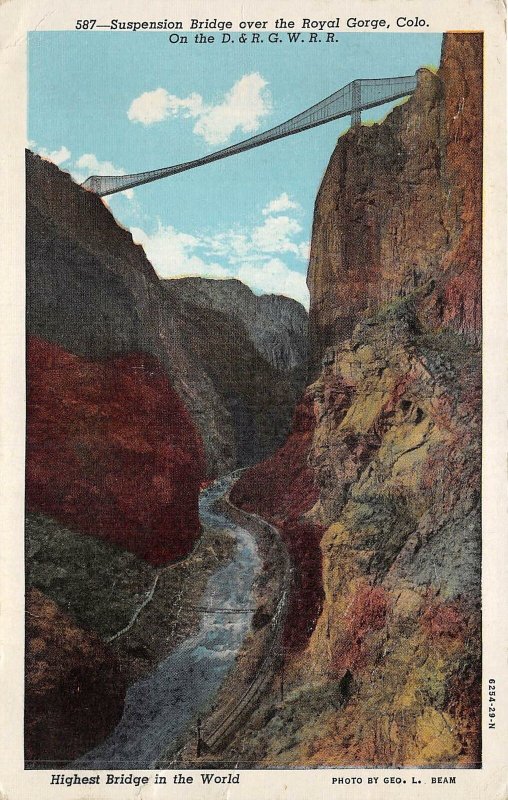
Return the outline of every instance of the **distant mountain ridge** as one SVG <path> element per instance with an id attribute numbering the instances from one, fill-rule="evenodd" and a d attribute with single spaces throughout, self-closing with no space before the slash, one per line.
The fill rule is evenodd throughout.
<path id="1" fill-rule="evenodd" d="M 308 345 L 308 316 L 303 306 L 294 299 L 276 294 L 267 294 L 257 295 L 247 286 L 238 279 L 229 279 L 215 280 L 197 277 L 166 280 L 162 282 L 170 293 L 176 292 L 178 296 L 199 307 L 213 309 L 233 317 L 244 325 L 252 342 L 263 357 L 274 367 L 283 372 L 301 369 L 306 364 Z"/>

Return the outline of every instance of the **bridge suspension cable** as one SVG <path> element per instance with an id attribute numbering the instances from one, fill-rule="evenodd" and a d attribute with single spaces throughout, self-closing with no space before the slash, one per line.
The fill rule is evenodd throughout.
<path id="1" fill-rule="evenodd" d="M 134 174 L 118 176 L 91 175 L 82 185 L 100 196 L 105 196 L 157 180 L 222 159 L 284 137 L 292 135 L 346 116 L 351 115 L 353 127 L 361 123 L 361 111 L 365 110 L 408 96 L 415 91 L 418 81 L 418 71 L 415 75 L 387 78 L 354 80 L 326 98 L 283 123 L 243 141 L 197 159 L 176 165 Z"/>

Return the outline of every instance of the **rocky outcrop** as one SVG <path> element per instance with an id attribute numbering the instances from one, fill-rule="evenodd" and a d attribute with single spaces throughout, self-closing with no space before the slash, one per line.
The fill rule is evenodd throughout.
<path id="1" fill-rule="evenodd" d="M 179 291 L 167 290 L 154 271 L 140 246 L 134 245 L 130 233 L 117 224 L 105 203 L 93 193 L 83 190 L 55 166 L 27 152 L 27 326 L 30 333 L 91 361 L 127 353 L 146 353 L 157 359 L 190 413 L 204 443 L 208 473 L 211 477 L 266 457 L 285 439 L 297 395 L 302 387 L 304 351 L 302 340 L 305 312 L 298 304 L 286 298 L 272 298 L 258 302 L 246 287 L 235 292 L 244 299 L 246 309 L 254 314 L 252 322 L 230 313 L 228 287 L 220 282 L 202 282 L 215 298 L 213 307 L 204 310 L 201 291 L 193 298 L 183 283 Z M 297 344 L 289 346 L 295 327 L 298 332 Z M 236 352 L 236 359 L 230 360 L 230 349 Z M 290 371 L 280 365 L 290 364 Z"/>
<path id="2" fill-rule="evenodd" d="M 248 337 L 262 357 L 279 372 L 302 374 L 306 368 L 308 343 L 307 314 L 302 305 L 289 297 L 271 294 L 255 295 L 250 288 L 237 279 L 212 280 L 201 278 L 183 278 L 163 282 L 168 291 L 202 309 L 216 310 L 234 319 L 245 327 Z"/>
<path id="3" fill-rule="evenodd" d="M 311 374 L 317 374 L 326 347 L 349 337 L 361 316 L 382 302 L 390 302 L 432 282 L 433 290 L 430 301 L 422 297 L 421 309 L 427 324 L 437 330 L 444 325 L 477 340 L 480 334 L 480 319 L 482 140 L 482 34 L 473 34 L 459 40 L 454 34 L 445 38 L 439 74 L 420 69 L 417 90 L 407 102 L 393 110 L 382 124 L 351 129 L 341 138 L 331 158 L 316 200 L 308 279 L 311 301 L 309 321 Z"/>
<path id="4" fill-rule="evenodd" d="M 30 589 L 27 596 L 26 617 L 27 648 L 26 653 L 25 728 L 25 756 L 27 764 L 47 768 L 64 764 L 104 739 L 121 717 L 126 687 L 117 658 L 97 635 L 77 628 L 74 622 L 37 589 Z"/>
<path id="5" fill-rule="evenodd" d="M 269 767 L 288 765 L 476 767 L 480 764 L 481 613 L 480 575 L 481 405 L 480 298 L 481 260 L 481 90 L 482 40 L 479 34 L 446 34 L 439 73 L 422 72 L 416 94 L 378 125 L 349 131 L 337 145 L 317 198 L 310 264 L 312 376 L 305 395 L 307 437 L 296 458 L 291 443 L 302 439 L 298 420 L 287 444 L 268 461 L 243 475 L 235 496 L 239 505 L 268 514 L 283 527 L 290 508 L 280 484 L 294 480 L 303 499 L 293 514 L 299 526 L 321 526 L 322 535 L 306 540 L 323 583 L 318 616 L 285 666 L 286 697 L 282 716 L 273 713 L 274 695 L 268 696 L 242 735 L 241 752 Z M 304 582 L 305 569 L 293 550 L 294 570 Z"/>
<path id="6" fill-rule="evenodd" d="M 168 302 L 180 318 L 188 352 L 194 364 L 206 374 L 227 413 L 230 427 L 228 450 L 233 465 L 250 465 L 262 460 L 283 442 L 289 430 L 292 411 L 304 384 L 306 361 L 298 336 L 293 348 L 286 345 L 295 326 L 301 332 L 299 324 L 307 316 L 302 306 L 288 298 L 276 297 L 264 303 L 239 281 L 210 281 L 199 279 L 161 280 Z M 280 306 L 280 314 L 273 313 L 274 321 L 264 308 L 274 309 Z M 267 352 L 268 342 L 274 344 L 271 354 Z M 273 343 L 280 339 L 280 349 Z"/>
<path id="7" fill-rule="evenodd" d="M 480 588 L 480 416 L 481 373 L 479 353 L 458 334 L 421 332 L 415 325 L 414 311 L 404 303 L 386 317 L 382 314 L 356 327 L 352 339 L 327 352 L 327 365 L 312 388 L 319 420 L 310 456 L 321 496 L 313 511 L 327 528 L 321 540 L 325 599 L 322 613 L 303 660 L 306 670 L 338 679 L 349 671 L 357 685 L 351 704 L 335 731 L 333 748 L 324 736 L 315 746 L 312 763 L 327 763 L 332 756 L 344 764 L 471 765 L 479 764 Z"/>
<path id="8" fill-rule="evenodd" d="M 137 554 L 152 564 L 165 563 L 188 554 L 199 534 L 198 495 L 204 472 L 202 449 L 188 413 L 155 360 L 147 356 L 127 355 L 106 361 L 92 362 L 70 353 L 55 345 L 33 337 L 29 340 L 27 353 L 28 399 L 26 496 L 28 510 L 45 513 L 73 527 L 105 539 Z"/>

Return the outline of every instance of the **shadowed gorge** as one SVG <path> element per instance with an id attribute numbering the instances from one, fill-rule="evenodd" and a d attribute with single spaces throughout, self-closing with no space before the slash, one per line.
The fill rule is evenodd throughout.
<path id="1" fill-rule="evenodd" d="M 465 767 L 481 767 L 481 461 L 482 365 L 481 361 L 482 145 L 482 34 L 444 34 L 439 68 L 418 70 L 408 99 L 393 108 L 380 123 L 355 124 L 335 144 L 315 199 L 308 275 L 310 313 L 288 296 L 257 295 L 237 279 L 159 278 L 142 249 L 115 220 L 105 202 L 45 160 L 27 152 L 27 393 L 26 540 L 27 564 L 26 763 L 115 768 L 210 767 Z M 284 192 L 261 211 L 302 208 Z M 302 247 L 278 236 L 275 253 Z M 247 233 L 238 234 L 248 260 Z"/>
<path id="2" fill-rule="evenodd" d="M 161 281 L 129 233 L 118 225 L 103 201 L 78 186 L 52 164 L 27 151 L 27 450 L 26 454 L 27 580 L 41 609 L 39 628 L 28 630 L 30 658 L 27 662 L 27 761 L 66 762 L 99 742 L 120 718 L 126 682 L 146 672 L 172 648 L 167 628 L 171 619 L 175 641 L 192 632 L 197 616 L 191 609 L 172 609 L 183 594 L 189 607 L 191 585 L 198 599 L 214 569 L 233 556 L 228 536 L 203 532 L 198 510 L 198 494 L 208 477 L 264 459 L 284 440 L 306 370 L 307 315 L 302 306 L 286 297 L 258 298 L 239 281 Z M 153 595 L 156 613 L 146 612 L 148 631 L 123 634 L 119 647 L 106 641 L 131 624 Z M 91 709 L 104 704 L 103 724 L 79 720 L 80 695 L 90 696 Z M 92 672 L 103 663 L 111 672 L 110 680 L 92 680 Z M 45 703 L 51 710 L 51 730 L 46 730 L 42 717 Z M 167 565 L 183 559 L 182 567 L 166 574 Z M 101 584 L 93 594 L 87 588 L 96 584 L 99 571 Z M 108 624 L 104 618 L 110 603 L 113 614 Z M 106 587 L 119 586 L 113 597 Z"/>

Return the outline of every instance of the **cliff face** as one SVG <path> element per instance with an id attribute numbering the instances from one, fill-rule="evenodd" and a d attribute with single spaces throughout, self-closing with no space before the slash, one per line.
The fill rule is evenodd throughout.
<path id="1" fill-rule="evenodd" d="M 214 280 L 199 278 L 183 278 L 164 282 L 168 291 L 200 308 L 218 311 L 234 319 L 245 327 L 248 337 L 262 357 L 278 371 L 284 373 L 301 372 L 306 368 L 308 344 L 308 315 L 301 304 L 290 298 L 279 295 L 265 295 L 257 296 L 242 282 L 234 279 Z"/>
<path id="2" fill-rule="evenodd" d="M 236 280 L 213 280 L 187 278 L 161 281 L 168 304 L 179 317 L 185 337 L 187 351 L 192 360 L 207 376 L 228 415 L 230 466 L 253 464 L 263 459 L 283 442 L 289 430 L 292 410 L 304 385 L 306 369 L 306 330 L 307 314 L 301 305 L 289 298 L 278 296 L 256 297 L 248 287 Z"/>
<path id="3" fill-rule="evenodd" d="M 198 494 L 204 471 L 203 449 L 186 410 L 154 358 L 131 355 L 100 362 L 87 361 L 56 346 L 33 337 L 28 342 L 27 361 L 28 396 L 26 501 L 28 510 L 46 513 L 82 531 L 101 537 L 135 553 L 154 565 L 187 555 L 199 533 Z"/>
<path id="4" fill-rule="evenodd" d="M 27 386 L 26 498 L 27 518 L 27 584 L 44 585 L 63 600 L 62 608 L 35 588 L 30 588 L 27 598 L 25 724 L 26 761 L 35 764 L 63 764 L 104 739 L 121 717 L 127 681 L 116 656 L 97 634 L 113 633 L 127 624 L 126 611 L 131 614 L 153 581 L 148 565 L 128 558 L 125 549 L 156 566 L 189 554 L 199 533 L 198 494 L 204 474 L 203 448 L 188 413 L 155 358 L 131 354 L 92 362 L 36 337 L 29 337 L 27 345 Z M 117 545 L 107 553 L 89 543 L 84 533 Z M 30 514 L 43 512 L 53 518 L 37 524 Z M 73 529 L 63 537 L 62 522 Z M 86 613 L 80 618 L 75 609 L 84 606 Z M 103 583 L 93 594 L 94 580 Z M 114 599 L 107 591 L 116 584 Z"/>
<path id="5" fill-rule="evenodd" d="M 322 589 L 317 618 L 287 664 L 283 734 L 277 717 L 272 719 L 273 696 L 252 720 L 250 733 L 241 743 L 264 764 L 478 766 L 480 759 L 480 622 L 481 354 L 480 350 L 482 37 L 476 34 L 445 35 L 439 74 L 421 73 L 419 89 L 406 104 L 395 109 L 381 125 L 352 130 L 342 137 L 333 155 L 317 199 L 309 275 L 311 344 L 314 381 L 305 391 L 306 435 L 299 459 L 302 504 L 291 509 L 282 490 L 278 499 L 272 488 L 292 474 L 296 461 L 290 442 L 302 441 L 298 422 L 285 447 L 252 473 L 245 473 L 236 488 L 236 501 L 285 525 L 293 514 L 299 526 L 313 526 L 307 543 L 320 574 Z M 293 591 L 303 597 L 306 569 L 293 549 L 294 568 L 301 575 Z M 333 694 L 333 704 L 321 700 Z"/>
<path id="6" fill-rule="evenodd" d="M 297 567 L 294 575 L 285 636 L 285 647 L 291 651 L 299 651 L 305 646 L 321 612 L 323 603 L 322 560 L 319 544 L 323 529 L 319 523 L 303 518 L 319 499 L 319 490 L 314 478 L 314 473 L 308 463 L 316 424 L 313 408 L 313 397 L 308 393 L 300 402 L 295 412 L 291 433 L 286 442 L 270 459 L 248 470 L 233 487 L 230 495 L 232 502 L 248 511 L 255 512 L 272 521 L 278 527 L 293 562 Z"/>
<path id="7" fill-rule="evenodd" d="M 128 353 L 146 353 L 157 359 L 190 413 L 204 443 L 208 474 L 217 475 L 267 456 L 282 442 L 287 432 L 296 396 L 302 387 L 304 351 L 294 346 L 286 357 L 294 371 L 281 367 L 296 318 L 298 331 L 303 323 L 292 300 L 285 298 L 262 301 L 266 311 L 251 322 L 230 313 L 228 286 L 208 287 L 217 300 L 205 315 L 202 302 L 203 291 L 195 292 L 165 290 L 164 282 L 159 280 L 140 246 L 134 245 L 130 233 L 119 226 L 99 197 L 80 188 L 55 166 L 27 152 L 27 325 L 29 333 L 90 360 Z M 271 325 L 274 317 L 279 321 L 276 336 L 282 340 L 280 358 L 270 358 L 267 349 L 257 345 L 264 336 L 258 331 Z M 232 341 L 239 352 L 237 369 L 228 362 Z M 290 313 L 271 314 L 272 305 L 290 309 Z M 226 371 L 229 383 L 227 390 L 221 385 Z M 249 298 L 252 293 L 246 288 L 238 294 Z M 250 303 L 249 312 L 259 305 Z M 208 363 L 213 354 L 215 364 Z M 278 345 L 272 343 L 273 354 Z"/>
<path id="8" fill-rule="evenodd" d="M 409 101 L 395 109 L 382 124 L 351 129 L 340 139 L 330 161 L 316 200 L 308 280 L 311 297 L 310 322 L 311 373 L 316 374 L 326 347 L 349 337 L 362 314 L 382 302 L 389 302 L 432 283 L 432 299 L 420 302 L 427 324 L 436 329 L 444 325 L 476 339 L 480 336 L 481 215 L 482 87 L 482 35 L 472 35 L 459 42 L 453 35 L 445 38 L 439 74 L 420 69 L 418 88 Z M 476 64 L 474 75 L 469 65 Z"/>

